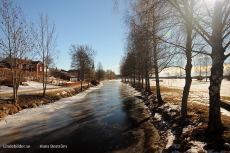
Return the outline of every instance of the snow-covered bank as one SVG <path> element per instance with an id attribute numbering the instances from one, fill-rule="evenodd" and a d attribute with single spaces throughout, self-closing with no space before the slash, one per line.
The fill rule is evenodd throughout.
<path id="1" fill-rule="evenodd" d="M 159 147 L 166 151 L 175 153 L 184 152 L 193 153 L 198 152 L 211 153 L 215 153 L 215 152 L 208 142 L 204 141 L 201 139 L 197 140 L 195 134 L 201 130 L 205 131 L 204 127 L 208 124 L 204 122 L 203 118 L 200 120 L 200 115 L 195 113 L 193 115 L 191 112 L 191 118 L 181 123 L 180 116 L 180 109 L 181 109 L 180 105 L 170 103 L 170 97 L 176 98 L 182 96 L 175 92 L 171 93 L 164 94 L 163 98 L 168 96 L 168 103 L 166 103 L 160 107 L 156 107 L 156 109 L 153 122 L 155 126 L 159 131 L 161 138 L 158 143 Z M 190 94 L 191 100 L 190 98 L 189 104 L 192 105 L 191 101 L 192 102 L 206 106 L 208 106 L 208 98 L 202 97 L 198 95 L 194 94 Z M 147 107 L 149 115 L 151 116 L 151 106 L 156 104 L 158 102 L 154 102 L 154 100 L 151 100 L 151 96 L 144 95 L 146 94 L 142 95 L 143 100 Z M 228 141 L 225 140 L 226 143 L 220 143 L 221 149 L 223 153 L 230 149 L 230 145 Z M 221 109 L 221 113 L 226 116 L 230 116 L 230 112 L 223 109 Z M 198 133 L 202 138 L 207 137 L 202 133 Z M 134 90 L 131 86 L 130 89 Z M 199 92 L 200 88 L 198 91 Z"/>
<path id="2" fill-rule="evenodd" d="M 29 85 L 27 86 L 22 86 L 20 85 L 18 90 L 19 92 L 22 91 L 36 90 L 43 89 L 43 84 L 38 82 L 32 81 L 27 81 L 29 82 L 25 82 Z M 0 93 L 12 93 L 13 91 L 12 87 L 4 86 L 3 85 L 0 89 Z M 59 88 L 62 86 L 58 86 L 52 85 L 47 84 L 47 89 L 54 88 Z"/>
<path id="3" fill-rule="evenodd" d="M 92 87 L 88 89 L 84 92 L 82 92 L 78 94 L 71 97 L 61 99 L 53 103 L 49 103 L 49 104 L 33 108 L 28 109 L 24 109 L 18 113 L 11 115 L 6 116 L 5 118 L 0 121 L 0 128 L 1 134 L 4 134 L 4 131 L 9 130 L 7 129 L 11 128 L 16 125 L 25 123 L 25 121 L 29 120 L 33 120 L 33 118 L 36 118 L 41 115 L 48 114 L 52 112 L 62 108 L 69 104 L 74 103 L 81 100 L 82 99 L 89 93 L 95 90 L 99 89 L 103 86 L 102 82 L 101 84 L 95 87 Z"/>
<path id="4" fill-rule="evenodd" d="M 163 81 L 160 82 L 160 86 L 163 86 L 171 88 L 179 89 L 183 90 L 185 83 L 185 79 L 159 79 Z M 195 80 L 197 79 L 193 79 L 192 82 L 191 86 L 190 91 L 201 92 L 207 92 L 203 95 L 207 95 L 208 97 L 208 90 L 210 83 L 208 80 L 207 82 L 201 81 L 202 82 Z M 230 81 L 223 79 L 221 85 L 221 90 L 220 92 L 221 96 L 225 96 L 229 97 L 230 95 Z M 150 81 L 151 86 L 155 86 L 155 81 L 153 80 Z"/>

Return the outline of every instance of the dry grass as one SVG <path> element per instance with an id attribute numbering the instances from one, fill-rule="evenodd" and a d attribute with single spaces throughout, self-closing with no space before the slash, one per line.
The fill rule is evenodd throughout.
<path id="1" fill-rule="evenodd" d="M 196 119 L 197 121 L 197 117 L 192 116 L 196 113 L 199 117 L 199 122 L 203 122 L 202 126 L 196 127 L 198 128 L 193 131 L 198 135 L 200 135 L 204 134 L 207 128 L 208 122 L 209 110 L 208 106 L 205 106 L 201 104 L 193 103 L 188 103 L 188 114 L 190 122 L 192 122 Z M 166 96 L 163 96 L 163 101 L 176 104 L 181 104 L 181 101 L 183 90 L 170 88 L 166 87 L 161 87 L 161 93 Z M 221 118 L 224 129 L 223 128 L 222 138 L 224 141 L 229 143 L 230 141 L 230 117 L 228 116 L 222 115 Z M 155 87 L 156 86 L 151 86 L 151 89 L 154 94 L 156 89 Z M 230 97 L 222 97 L 223 100 L 229 100 L 230 102 Z M 207 140 L 206 136 L 201 136 L 200 139 L 205 139 Z M 191 98 L 190 100 L 192 100 Z"/>
<path id="2" fill-rule="evenodd" d="M 0 111 L 0 118 L 3 118 L 7 116 L 7 114 L 6 114 L 2 111 Z"/>
<path id="3" fill-rule="evenodd" d="M 221 95 L 221 99 L 224 100 L 230 101 L 230 97 L 222 96 Z"/>
<path id="4" fill-rule="evenodd" d="M 179 89 L 170 88 L 166 87 L 160 87 L 161 93 L 167 93 L 171 92 L 177 94 L 182 95 L 183 90 Z M 153 93 L 157 93 L 154 91 L 156 91 L 156 87 L 155 86 L 151 86 L 150 88 Z"/>
<path id="5" fill-rule="evenodd" d="M 42 96 L 42 93 L 36 94 L 24 95 L 20 95 L 18 98 L 18 104 L 17 106 L 13 104 L 13 99 L 5 99 L 0 100 L 0 118 L 3 118 L 7 116 L 7 114 L 13 114 L 18 113 L 21 109 L 32 108 L 34 107 L 43 105 L 48 103 L 52 103 L 62 98 L 70 97 L 81 92 L 80 87 L 75 87 L 74 90 L 63 90 L 49 91 L 47 92 L 45 97 Z M 83 90 L 81 91 L 85 91 L 87 88 L 87 86 L 83 86 Z M 65 94 L 61 93 L 64 92 L 65 92 Z M 4 110 L 3 108 L 4 106 Z"/>

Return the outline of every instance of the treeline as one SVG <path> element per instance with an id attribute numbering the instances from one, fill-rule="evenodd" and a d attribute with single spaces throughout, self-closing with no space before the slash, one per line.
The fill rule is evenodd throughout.
<path id="1" fill-rule="evenodd" d="M 159 73 L 164 69 L 168 67 L 178 67 L 184 69 L 185 73 L 185 83 L 181 103 L 181 118 L 184 119 L 187 117 L 187 102 L 192 81 L 191 72 L 193 66 L 191 61 L 195 57 L 204 57 L 211 60 L 211 66 L 209 94 L 209 113 L 208 132 L 214 132 L 221 131 L 222 127 L 221 121 L 220 104 L 220 92 L 221 82 L 223 78 L 223 72 L 224 62 L 230 55 L 229 51 L 230 39 L 230 0 L 218 0 L 214 1 L 202 0 L 140 0 L 131 1 L 128 2 L 130 10 L 126 18 L 126 22 L 129 29 L 129 32 L 127 36 L 126 51 L 124 56 L 121 61 L 120 73 L 124 79 L 130 79 L 131 83 L 137 88 L 142 88 L 146 91 L 150 91 L 149 76 L 155 76 L 156 80 L 156 94 L 159 105 L 162 105 L 163 101 L 161 95 L 159 81 Z M 199 62 L 203 61 L 206 66 L 207 62 L 202 58 L 197 58 Z M 180 61 L 184 61 L 184 65 L 182 65 Z"/>
<path id="2" fill-rule="evenodd" d="M 115 79 L 116 77 L 115 73 L 114 72 L 110 70 L 104 71 L 101 62 L 98 63 L 96 70 L 95 69 L 94 62 L 94 58 L 96 54 L 96 51 L 92 49 L 92 47 L 88 45 L 74 45 L 72 44 L 70 48 L 71 64 L 71 68 L 72 66 L 73 70 L 77 71 L 78 80 L 81 81 L 81 90 L 82 88 L 82 81 L 86 79 L 88 80 L 88 83 L 93 80 L 94 84 L 98 84 L 95 81 L 99 82 L 105 79 Z"/>

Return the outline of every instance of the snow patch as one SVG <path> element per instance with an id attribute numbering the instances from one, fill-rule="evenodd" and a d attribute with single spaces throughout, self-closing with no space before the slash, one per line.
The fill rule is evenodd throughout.
<path id="1" fill-rule="evenodd" d="M 18 90 L 19 92 L 21 91 L 36 90 L 43 89 L 43 84 L 38 82 L 31 81 L 27 81 L 29 82 L 25 82 L 29 85 L 27 86 L 22 86 L 20 85 Z M 13 88 L 11 87 L 6 86 L 2 86 L 0 89 L 1 93 L 11 93 L 13 92 Z M 60 88 L 60 86 L 51 85 L 47 84 L 47 89 L 54 88 Z"/>
<path id="2" fill-rule="evenodd" d="M 24 109 L 18 113 L 11 115 L 6 116 L 3 120 L 0 121 L 0 128 L 1 134 L 5 134 L 3 133 L 9 128 L 15 125 L 15 124 L 19 124 L 27 120 L 38 117 L 40 115 L 48 114 L 55 111 L 56 110 L 63 108 L 67 105 L 77 102 L 83 99 L 88 93 L 101 88 L 102 86 L 102 84 L 99 85 L 95 87 L 92 87 L 85 91 L 71 97 L 61 99 L 53 103 L 49 103 L 49 104 L 37 107 L 36 108 Z M 40 102 L 43 103 L 43 101 Z"/>
<path id="3" fill-rule="evenodd" d="M 198 153 L 196 152 L 203 150 L 201 151 L 208 152 L 203 149 L 203 148 L 206 144 L 206 143 L 198 141 L 191 141 L 189 142 L 193 144 L 191 147 L 191 149 L 187 150 L 186 153 Z"/>
<path id="4" fill-rule="evenodd" d="M 166 149 L 167 149 L 171 146 L 173 145 L 173 141 L 175 138 L 175 137 L 171 131 L 171 129 L 170 129 L 166 132 L 168 133 L 167 136 L 168 143 L 167 141 Z"/>

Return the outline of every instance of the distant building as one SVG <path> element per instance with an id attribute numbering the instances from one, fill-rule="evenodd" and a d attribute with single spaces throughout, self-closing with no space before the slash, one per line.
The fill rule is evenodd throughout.
<path id="1" fill-rule="evenodd" d="M 36 72 L 37 76 L 37 77 L 42 75 L 42 73 L 43 63 L 40 61 L 36 61 L 28 60 L 28 58 L 24 58 L 26 59 L 15 59 L 17 60 L 17 64 L 16 66 L 17 68 L 22 70 L 25 71 L 32 72 Z M 1 61 L 0 62 L 0 69 L 10 69 L 14 66 L 9 63 L 9 58 L 6 58 Z M 48 66 L 46 65 L 45 64 L 44 69 L 48 69 Z"/>
<path id="2" fill-rule="evenodd" d="M 55 76 L 53 77 L 60 78 L 61 79 L 70 81 L 75 82 L 77 81 L 77 76 L 76 75 L 72 75 L 69 71 L 63 70 L 55 70 L 53 74 Z"/>

